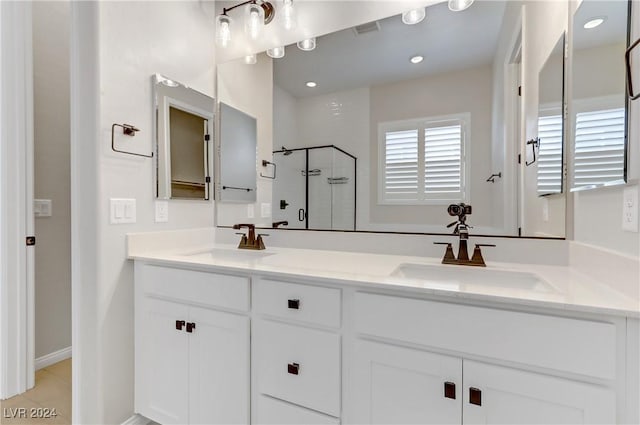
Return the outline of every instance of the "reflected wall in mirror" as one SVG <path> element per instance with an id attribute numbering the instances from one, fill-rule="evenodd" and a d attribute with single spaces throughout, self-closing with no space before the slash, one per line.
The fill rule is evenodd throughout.
<path id="1" fill-rule="evenodd" d="M 220 103 L 220 157 L 225 159 L 218 164 L 220 176 L 220 191 L 219 202 L 232 202 L 247 203 L 256 201 L 256 163 L 257 141 L 257 119 L 224 103 Z"/>
<path id="2" fill-rule="evenodd" d="M 545 196 L 563 193 L 563 175 L 564 163 L 563 158 L 564 136 L 564 100 L 565 38 L 564 33 L 551 52 L 539 74 L 538 99 L 538 126 L 537 155 L 535 166 L 537 177 L 537 196 Z"/>
<path id="3" fill-rule="evenodd" d="M 624 55 L 628 42 L 629 20 L 628 14 L 630 5 L 628 1 L 583 0 L 573 17 L 572 80 L 571 122 L 572 144 L 571 150 L 573 163 L 571 184 L 572 190 L 582 190 L 614 184 L 624 183 L 626 179 L 627 145 L 627 104 Z"/>
<path id="4" fill-rule="evenodd" d="M 161 199 L 197 199 L 206 200 L 210 199 L 211 134 L 213 129 L 214 107 L 214 99 L 159 74 L 155 74 L 152 78 L 154 103 L 157 159 L 156 196 Z"/>
<path id="5" fill-rule="evenodd" d="M 284 58 L 274 59 L 258 53 L 258 69 L 241 59 L 219 65 L 219 86 L 229 98 L 244 97 L 245 86 L 256 87 L 256 81 L 271 82 L 270 89 L 260 93 L 270 96 L 272 115 L 258 118 L 258 126 L 270 117 L 273 128 L 271 141 L 257 143 L 263 155 L 268 148 L 272 162 L 278 162 L 278 174 L 284 177 L 286 159 L 292 160 L 308 149 L 319 146 L 334 146 L 358 159 L 355 173 L 356 199 L 356 231 L 372 231 L 451 234 L 447 206 L 451 203 L 465 202 L 473 205 L 473 214 L 468 218 L 474 234 L 539 236 L 537 232 L 521 230 L 522 186 L 538 199 L 536 177 L 532 189 L 521 184 L 519 158 L 522 139 L 518 124 L 518 89 L 523 18 L 533 38 L 545 37 L 550 29 L 536 20 L 560 10 L 555 1 L 532 6 L 551 9 L 523 16 L 521 1 L 478 1 L 463 12 L 452 12 L 445 1 L 426 7 L 427 19 L 415 25 L 404 25 L 400 14 L 317 37 L 315 50 L 303 51 L 294 44 L 286 46 Z M 269 226 L 276 221 L 289 221 L 289 227 L 300 226 L 297 212 L 304 209 L 309 229 L 320 228 L 311 222 L 312 208 L 290 208 L 293 220 L 281 216 L 280 203 L 291 204 L 296 195 L 286 193 L 275 183 L 257 178 L 264 197 L 260 205 L 270 204 L 272 213 L 253 220 L 259 226 Z M 218 209 L 218 225 L 227 226 L 242 221 L 247 216 L 229 214 L 225 205 Z M 536 82 L 543 63 L 537 50 L 522 73 L 535 73 Z M 325 210 L 348 211 L 352 207 L 342 199 L 323 202 Z M 311 175 L 291 185 L 301 190 Z M 563 227 L 555 233 L 543 234 L 550 237 L 565 237 Z M 306 171 L 306 163 L 300 162 L 294 173 Z M 562 28 L 553 29 L 557 35 L 566 30 L 566 19 Z M 564 226 L 563 209 L 556 221 Z M 253 95 L 254 100 L 264 102 L 266 97 Z M 364 2 L 369 7 L 376 7 L 376 2 Z M 242 73 L 250 77 L 240 83 Z M 285 159 L 283 151 L 293 151 Z"/>

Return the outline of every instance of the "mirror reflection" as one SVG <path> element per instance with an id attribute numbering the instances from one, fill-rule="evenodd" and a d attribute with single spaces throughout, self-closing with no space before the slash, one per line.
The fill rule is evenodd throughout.
<path id="1" fill-rule="evenodd" d="M 153 83 L 157 160 L 157 187 L 156 196 L 161 199 L 209 199 L 211 152 L 210 146 L 213 123 L 214 99 L 166 77 L 157 74 L 152 77 Z"/>
<path id="2" fill-rule="evenodd" d="M 572 152 L 573 159 L 572 190 L 582 190 L 624 182 L 626 178 L 626 162 L 627 106 L 625 82 L 624 54 L 628 43 L 628 13 L 629 3 L 625 1 L 602 1 L 584 0 L 573 17 L 572 86 L 572 103 L 571 126 L 573 135 Z"/>

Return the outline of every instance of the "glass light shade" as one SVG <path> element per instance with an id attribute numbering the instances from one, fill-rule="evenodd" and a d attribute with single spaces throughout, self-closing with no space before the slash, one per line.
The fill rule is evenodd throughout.
<path id="1" fill-rule="evenodd" d="M 418 8 L 420 9 L 415 9 L 402 13 L 402 23 L 409 25 L 413 25 L 421 22 L 425 19 L 426 15 L 425 8 Z"/>
<path id="2" fill-rule="evenodd" d="M 219 15 L 216 19 L 216 43 L 220 46 L 224 48 L 228 47 L 231 41 L 231 31 L 232 21 L 230 17 L 226 15 Z"/>
<path id="3" fill-rule="evenodd" d="M 297 45 L 300 50 L 307 51 L 311 51 L 315 49 L 316 47 L 316 38 L 310 38 L 298 42 Z"/>
<path id="4" fill-rule="evenodd" d="M 246 6 L 245 11 L 245 17 L 244 24 L 245 32 L 251 40 L 257 40 L 260 34 L 262 28 L 264 24 L 264 9 L 255 3 L 251 3 Z"/>
<path id="5" fill-rule="evenodd" d="M 280 14 L 283 27 L 287 30 L 292 30 L 296 28 L 297 24 L 297 20 L 296 13 L 295 9 L 293 5 L 293 0 L 283 0 L 283 5 Z"/>
<path id="6" fill-rule="evenodd" d="M 268 49 L 266 52 L 269 57 L 277 59 L 281 58 L 285 56 L 285 48 L 286 47 L 283 46 L 279 47 L 275 47 L 271 49 Z"/>
<path id="7" fill-rule="evenodd" d="M 452 11 L 462 11 L 468 8 L 473 4 L 474 0 L 449 0 L 448 5 L 449 9 Z"/>
<path id="8" fill-rule="evenodd" d="M 257 63 L 257 55 L 255 54 L 251 54 L 253 55 L 249 55 L 245 56 L 244 60 L 245 64 L 249 65 L 253 65 Z"/>

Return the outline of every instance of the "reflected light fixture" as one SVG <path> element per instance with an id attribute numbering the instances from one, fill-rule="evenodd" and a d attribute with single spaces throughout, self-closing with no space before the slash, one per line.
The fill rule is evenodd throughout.
<path id="1" fill-rule="evenodd" d="M 228 14 L 231 11 L 242 6 L 246 6 L 245 13 L 244 27 L 247 35 L 251 40 L 255 40 L 259 37 L 262 26 L 270 23 L 275 18 L 275 8 L 271 2 L 264 0 L 248 0 L 227 8 L 223 8 L 222 14 L 216 17 L 216 41 L 218 45 L 224 48 L 228 47 L 231 41 L 231 32 L 232 20 Z"/>
<path id="2" fill-rule="evenodd" d="M 426 12 L 424 6 L 423 8 L 413 9 L 402 14 L 402 21 L 404 24 L 411 25 L 417 24 L 423 21 L 426 16 Z"/>
<path id="3" fill-rule="evenodd" d="M 310 81 L 306 83 L 306 86 L 310 88 L 313 88 L 317 87 L 317 83 L 312 81 Z"/>
<path id="4" fill-rule="evenodd" d="M 246 6 L 245 13 L 245 18 L 244 22 L 245 26 L 245 32 L 251 40 L 257 40 L 260 34 L 264 21 L 264 10 L 258 4 L 254 3 L 250 3 Z"/>
<path id="5" fill-rule="evenodd" d="M 315 49 L 316 47 L 316 38 L 309 38 L 298 42 L 297 45 L 300 50 L 307 51 L 311 51 Z"/>
<path id="6" fill-rule="evenodd" d="M 257 63 L 257 56 L 256 54 L 252 54 L 244 57 L 244 63 L 248 65 L 253 65 Z"/>
<path id="7" fill-rule="evenodd" d="M 583 25 L 584 30 L 585 29 L 592 29 L 597 27 L 604 23 L 606 19 L 606 17 L 595 17 L 593 18 L 592 18 Z"/>
<path id="8" fill-rule="evenodd" d="M 417 55 L 410 58 L 410 62 L 413 64 L 418 64 L 424 61 L 424 57 L 420 55 Z"/>
<path id="9" fill-rule="evenodd" d="M 280 47 L 275 47 L 271 49 L 268 49 L 266 52 L 269 57 L 277 59 L 281 58 L 285 56 L 285 47 L 283 46 L 278 46 Z"/>
<path id="10" fill-rule="evenodd" d="M 224 48 L 228 47 L 231 41 L 231 32 L 232 20 L 227 14 L 221 14 L 216 19 L 216 43 L 220 46 Z"/>
<path id="11" fill-rule="evenodd" d="M 474 2 L 474 0 L 449 0 L 448 3 L 448 8 L 452 11 L 458 12 L 459 11 L 463 11 L 469 8 Z"/>
<path id="12" fill-rule="evenodd" d="M 283 27 L 287 30 L 292 30 L 296 28 L 297 24 L 296 11 L 293 5 L 293 0 L 283 0 L 283 6 L 280 12 L 281 14 L 281 18 Z"/>

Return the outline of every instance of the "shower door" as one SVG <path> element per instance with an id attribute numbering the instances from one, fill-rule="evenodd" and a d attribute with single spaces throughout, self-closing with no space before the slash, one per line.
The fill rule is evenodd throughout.
<path id="1" fill-rule="evenodd" d="M 306 215 L 306 183 L 304 174 L 306 167 L 306 150 L 295 150 L 297 151 L 277 152 L 273 152 L 273 161 L 276 165 L 277 169 L 277 174 L 273 186 L 273 208 L 272 217 L 274 222 L 283 221 L 287 221 L 288 225 L 284 228 L 303 229 L 307 228 Z"/>

